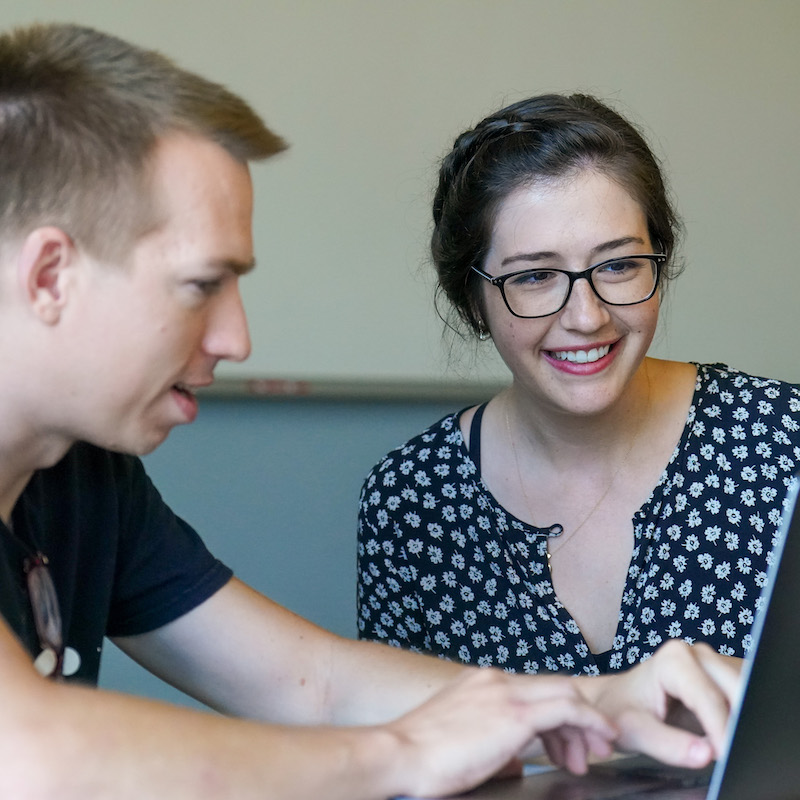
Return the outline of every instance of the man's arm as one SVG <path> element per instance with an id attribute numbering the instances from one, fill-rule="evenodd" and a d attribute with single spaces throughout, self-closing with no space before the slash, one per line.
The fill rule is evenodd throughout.
<path id="1" fill-rule="evenodd" d="M 31 661 L 6 626 L 0 622 L 0 698 L 4 724 L 0 732 L 0 796 L 37 798 L 139 798 L 143 797 L 196 798 L 206 797 L 376 799 L 405 794 L 434 797 L 467 790 L 500 770 L 531 743 L 540 731 L 550 729 L 581 730 L 591 740 L 602 744 L 614 733 L 599 714 L 587 705 L 571 681 L 556 677 L 522 683 L 495 671 L 461 670 L 460 676 L 422 706 L 388 724 L 358 727 L 304 727 L 264 724 L 205 713 L 108 692 L 47 681 L 34 671 Z"/>
<path id="2" fill-rule="evenodd" d="M 211 685 L 201 694 L 219 707 L 304 723 L 336 722 L 360 716 L 368 723 L 360 727 L 302 727 L 238 720 L 111 693 L 54 683 L 37 676 L 30 659 L 4 624 L 0 624 L 0 697 L 5 723 L 0 733 L 0 796 L 53 797 L 159 796 L 201 798 L 205 796 L 379 798 L 403 794 L 436 797 L 469 789 L 532 751 L 541 735 L 558 761 L 576 771 L 584 770 L 587 754 L 607 755 L 609 740 L 618 733 L 585 699 L 625 722 L 632 715 L 648 739 L 663 739 L 663 723 L 653 709 L 668 696 L 665 679 L 654 667 L 660 655 L 620 677 L 582 680 L 555 676 L 523 676 L 463 667 L 377 645 L 345 641 L 303 621 L 236 582 L 183 618 L 158 632 L 120 641 L 121 645 L 183 686 Z M 715 708 L 702 696 L 691 699 L 693 710 L 710 731 L 725 715 L 726 700 Z M 712 671 L 690 659 L 701 677 L 702 693 L 722 694 Z M 705 740 L 679 730 L 680 743 Z M 677 673 L 672 681 L 680 698 L 682 682 Z"/>
<path id="3" fill-rule="evenodd" d="M 320 629 L 234 580 L 201 606 L 175 622 L 147 635 L 118 640 L 121 647 L 146 667 L 193 696 L 222 711 L 263 720 L 317 724 L 381 724 L 406 713 L 473 668 L 372 643 L 347 640 Z M 575 679 L 576 688 L 619 729 L 620 746 L 691 767 L 707 763 L 722 747 L 728 712 L 738 687 L 739 660 L 722 658 L 706 647 L 672 641 L 648 661 L 620 675 Z M 670 711 L 682 703 L 701 723 L 701 735 L 668 724 Z M 552 677 L 502 674 L 508 690 L 524 692 L 533 684 L 545 686 Z M 561 733 L 547 749 L 556 763 L 576 765 L 556 749 L 566 741 Z M 528 747 L 524 755 L 536 755 L 535 747 Z"/>
<path id="4" fill-rule="evenodd" d="M 149 634 L 114 639 L 116 644 L 144 667 L 181 690 L 221 712 L 266 721 L 296 724 L 372 724 L 391 720 L 424 701 L 467 669 L 462 665 L 373 643 L 359 642 L 339 637 L 305 620 L 234 579 L 205 602 L 181 618 Z"/>

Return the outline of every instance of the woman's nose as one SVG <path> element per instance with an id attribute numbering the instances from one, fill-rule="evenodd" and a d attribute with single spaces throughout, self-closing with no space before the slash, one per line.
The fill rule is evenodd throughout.
<path id="1" fill-rule="evenodd" d="M 586 331 L 597 330 L 607 323 L 610 318 L 608 307 L 595 292 L 587 278 L 580 278 L 573 283 L 571 292 L 566 304 L 560 313 L 561 322 L 566 327 L 577 330 Z"/>

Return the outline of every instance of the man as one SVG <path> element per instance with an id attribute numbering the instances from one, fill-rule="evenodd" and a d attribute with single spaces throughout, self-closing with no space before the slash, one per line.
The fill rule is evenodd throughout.
<path id="1" fill-rule="evenodd" d="M 737 676 L 735 666 L 701 646 L 692 649 L 674 642 L 628 674 L 611 678 L 526 677 L 469 668 L 372 644 L 340 639 L 289 613 L 239 582 L 207 552 L 194 532 L 164 505 L 135 456 L 155 449 L 175 425 L 192 422 L 198 410 L 194 390 L 210 383 L 220 359 L 243 360 L 250 346 L 237 280 L 254 265 L 251 234 L 252 192 L 247 162 L 276 154 L 284 145 L 240 99 L 160 57 L 89 29 L 53 24 L 0 35 L 0 360 L 5 374 L 0 403 L 0 644 L 0 703 L 5 718 L 0 737 L 0 794 L 5 797 L 285 797 L 374 798 L 405 794 L 438 796 L 466 789 L 545 747 L 555 762 L 581 772 L 590 754 L 607 755 L 611 742 L 684 765 L 704 765 L 719 749 Z M 85 688 L 96 681 L 103 635 L 152 671 L 227 716 L 206 714 Z M 698 735 L 664 724 L 667 710 L 680 701 L 707 733 Z"/>

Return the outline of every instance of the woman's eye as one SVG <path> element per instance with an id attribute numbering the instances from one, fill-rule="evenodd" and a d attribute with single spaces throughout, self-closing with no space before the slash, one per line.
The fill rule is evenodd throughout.
<path id="1" fill-rule="evenodd" d="M 625 261 L 617 261 L 609 264 L 605 267 L 605 271 L 610 272 L 623 272 L 634 267 L 633 262 Z"/>
<path id="2" fill-rule="evenodd" d="M 547 270 L 537 270 L 535 271 L 522 273 L 514 277 L 510 282 L 513 286 L 521 288 L 539 288 L 544 286 L 553 280 L 557 273 Z"/>
<path id="3" fill-rule="evenodd" d="M 648 273 L 652 269 L 650 260 L 630 258 L 632 259 L 622 259 L 613 261 L 598 268 L 593 274 L 594 278 L 604 281 L 625 281 L 637 279 L 641 275 Z"/>

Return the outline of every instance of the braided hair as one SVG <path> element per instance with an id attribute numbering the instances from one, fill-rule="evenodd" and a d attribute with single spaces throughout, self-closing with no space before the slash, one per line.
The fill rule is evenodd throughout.
<path id="1" fill-rule="evenodd" d="M 459 321 L 478 334 L 483 328 L 479 303 L 478 278 L 470 267 L 482 267 L 490 246 L 493 227 L 500 205 L 513 191 L 541 180 L 555 180 L 585 169 L 599 170 L 619 183 L 643 207 L 651 240 L 669 257 L 661 281 L 671 280 L 681 271 L 672 261 L 681 225 L 669 198 L 659 163 L 639 131 L 627 120 L 594 97 L 581 94 L 566 95 L 548 94 L 519 101 L 492 114 L 457 137 L 451 151 L 442 159 L 433 204 L 432 258 L 438 275 L 436 309 L 449 326 L 458 329 Z M 443 294 L 449 301 L 452 313 L 442 313 L 440 301 Z"/>

